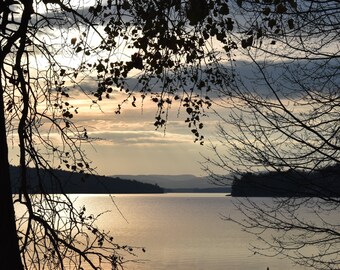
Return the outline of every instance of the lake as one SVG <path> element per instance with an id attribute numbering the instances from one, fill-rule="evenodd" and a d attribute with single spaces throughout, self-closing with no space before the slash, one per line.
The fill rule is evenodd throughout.
<path id="1" fill-rule="evenodd" d="M 147 253 L 141 253 L 138 258 L 142 262 L 130 264 L 126 269 L 137 270 L 246 270 L 264 270 L 268 267 L 272 270 L 301 270 L 296 266 L 292 266 L 289 260 L 281 260 L 277 258 L 269 258 L 256 255 L 249 251 L 249 243 L 256 239 L 243 231 L 236 224 L 222 220 L 223 215 L 239 215 L 235 208 L 232 197 L 227 197 L 223 194 L 179 194 L 170 193 L 168 194 L 128 195 L 114 195 L 114 201 L 117 207 L 111 202 L 111 198 L 107 195 L 78 195 L 77 203 L 81 205 L 86 204 L 87 212 L 98 213 L 107 210 L 112 210 L 99 218 L 99 224 L 103 229 L 108 230 L 114 235 L 116 243 L 145 247 Z"/>

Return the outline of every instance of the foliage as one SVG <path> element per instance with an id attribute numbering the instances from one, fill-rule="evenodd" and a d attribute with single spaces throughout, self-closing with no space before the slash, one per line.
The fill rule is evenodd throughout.
<path id="1" fill-rule="evenodd" d="M 117 88 L 129 94 L 128 99 L 134 107 L 139 96 L 143 100 L 149 96 L 157 107 L 154 125 L 157 128 L 166 126 L 168 111 L 176 100 L 184 107 L 187 114 L 186 121 L 197 142 L 198 140 L 202 145 L 205 137 L 200 134 L 203 124 L 200 120 L 206 108 L 210 108 L 212 104 L 209 93 L 223 87 L 230 79 L 229 74 L 221 65 L 222 58 L 211 39 L 215 39 L 229 47 L 228 34 L 232 29 L 225 31 L 224 25 L 229 23 L 227 4 L 220 1 L 172 1 L 164 3 L 164 1 L 123 1 L 119 4 L 116 3 L 117 14 L 106 12 L 102 24 L 108 40 L 115 44 L 117 38 L 122 38 L 126 48 L 131 50 L 131 54 L 127 57 L 126 61 L 119 61 L 109 58 L 99 59 L 95 66 L 97 70 L 98 88 L 94 95 L 100 99 L 104 96 L 109 98 L 112 88 Z M 111 7 L 110 3 L 106 6 L 99 5 L 93 10 L 109 10 Z M 100 44 L 104 50 L 111 50 L 111 44 Z M 134 81 L 129 80 L 129 74 L 133 74 Z M 117 109 L 118 114 L 121 110 L 120 104 Z M 224 13 L 219 11 L 223 6 Z M 135 80 L 138 84 L 132 84 Z"/>

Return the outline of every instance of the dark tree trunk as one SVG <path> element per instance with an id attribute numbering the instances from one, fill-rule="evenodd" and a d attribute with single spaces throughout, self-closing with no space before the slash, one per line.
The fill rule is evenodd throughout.
<path id="1" fill-rule="evenodd" d="M 0 263 L 0 269 L 23 270 L 24 268 L 21 260 L 19 244 L 16 228 L 16 222 L 11 187 L 10 168 L 8 158 L 8 151 L 6 125 L 4 98 L 4 85 L 2 81 L 3 77 L 1 75 L 0 82 L 0 225 L 1 240 Z M 33 10 L 33 0 L 28 0 L 26 1 L 21 1 L 24 7 L 20 25 L 16 32 L 9 37 L 6 44 L 0 49 L 0 60 L 1 66 L 3 69 L 6 56 L 10 53 L 15 43 L 20 39 L 21 45 L 25 45 L 28 23 L 31 17 Z M 24 47 L 21 51 L 21 55 L 17 56 L 16 65 L 20 68 L 22 53 L 23 55 Z M 3 16 L 1 28 L 6 29 L 8 20 Z"/>
<path id="2" fill-rule="evenodd" d="M 1 240 L 0 263 L 0 268 L 5 269 L 22 270 L 23 266 L 21 261 L 15 219 L 14 209 L 12 197 L 10 175 L 10 170 L 8 158 L 8 151 L 4 111 L 3 94 L 1 89 L 0 96 L 0 225 Z"/>

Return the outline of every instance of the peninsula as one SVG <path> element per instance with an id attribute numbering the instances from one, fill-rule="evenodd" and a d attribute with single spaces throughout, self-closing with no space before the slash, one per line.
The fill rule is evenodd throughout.
<path id="1" fill-rule="evenodd" d="M 84 174 L 60 170 L 55 170 L 49 171 L 43 170 L 39 170 L 39 177 L 36 170 L 32 168 L 28 168 L 28 193 L 52 193 L 59 194 L 57 193 L 76 194 L 115 194 L 150 193 L 164 193 L 164 189 L 155 184 L 144 183 L 134 180 L 124 179 L 117 177 L 111 177 L 96 175 Z M 15 194 L 19 192 L 20 185 L 19 168 L 14 166 L 11 168 L 12 188 L 12 192 Z"/>

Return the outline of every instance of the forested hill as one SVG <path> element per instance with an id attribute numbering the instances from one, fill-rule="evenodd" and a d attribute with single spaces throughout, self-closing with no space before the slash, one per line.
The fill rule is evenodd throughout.
<path id="1" fill-rule="evenodd" d="M 261 174 L 245 173 L 240 179 L 234 179 L 232 186 L 231 195 L 235 197 L 317 197 L 340 197 L 340 165 L 329 167 L 307 174 L 306 172 L 298 171 L 273 172 L 259 173 Z"/>
<path id="2" fill-rule="evenodd" d="M 59 170 L 54 170 L 50 172 L 42 170 L 39 173 L 44 181 L 41 181 L 43 189 L 47 193 L 60 193 L 62 192 L 72 194 L 76 193 L 81 194 L 83 193 L 88 194 L 101 194 L 108 193 L 112 194 L 143 193 L 163 193 L 164 191 L 160 186 L 140 182 L 133 180 L 122 179 L 118 177 L 114 178 L 110 177 L 95 175 L 82 174 L 78 173 Z M 34 169 L 28 169 L 29 181 L 29 193 L 41 193 L 41 188 L 39 188 L 39 183 L 36 170 Z M 11 173 L 13 185 L 13 193 L 18 193 L 19 167 L 11 167 Z M 59 181 L 56 180 L 51 176 L 51 172 L 58 177 Z"/>

